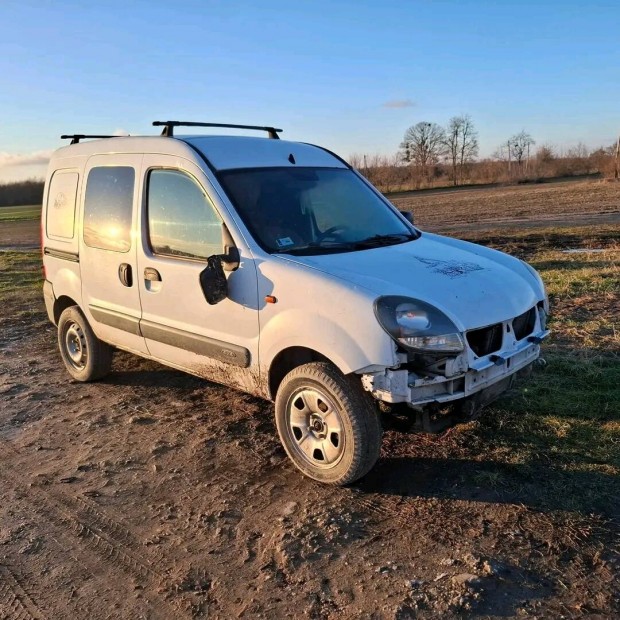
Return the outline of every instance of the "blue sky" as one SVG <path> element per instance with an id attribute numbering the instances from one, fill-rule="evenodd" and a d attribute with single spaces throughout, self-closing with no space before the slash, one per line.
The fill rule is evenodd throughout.
<path id="1" fill-rule="evenodd" d="M 446 124 L 452 115 L 470 113 L 480 133 L 481 155 L 489 155 L 507 138 L 525 128 L 539 144 L 550 143 L 560 148 L 582 141 L 590 147 L 611 143 L 620 131 L 620 7 L 617 1 L 427 1 L 244 1 L 186 0 L 179 2 L 152 0 L 4 0 L 0 1 L 0 181 L 43 174 L 45 154 L 60 145 L 59 135 L 64 132 L 105 133 L 123 130 L 133 133 L 152 133 L 151 120 L 167 118 L 276 125 L 285 128 L 285 138 L 319 143 L 347 157 L 352 153 L 395 153 L 407 127 L 422 120 Z"/>

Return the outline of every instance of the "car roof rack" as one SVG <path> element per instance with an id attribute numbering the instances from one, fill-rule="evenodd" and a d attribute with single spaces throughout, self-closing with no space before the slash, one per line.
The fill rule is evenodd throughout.
<path id="1" fill-rule="evenodd" d="M 76 134 L 70 135 L 64 134 L 59 138 L 64 139 L 71 139 L 71 145 L 79 143 L 83 139 L 98 139 L 118 137 L 120 136 L 106 135 L 94 135 Z"/>
<path id="2" fill-rule="evenodd" d="M 174 127 L 214 127 L 223 128 L 244 129 L 266 131 L 270 139 L 279 139 L 278 133 L 284 131 L 281 129 L 269 126 L 260 126 L 233 124 L 212 123 L 198 122 L 172 121 L 154 121 L 152 126 L 163 126 L 162 134 L 160 135 L 167 137 L 173 137 Z"/>

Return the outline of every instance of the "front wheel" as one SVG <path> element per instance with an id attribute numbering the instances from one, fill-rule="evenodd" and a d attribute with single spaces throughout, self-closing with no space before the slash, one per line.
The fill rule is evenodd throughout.
<path id="1" fill-rule="evenodd" d="M 378 411 L 371 396 L 364 392 L 358 378 L 345 376 L 330 363 L 316 362 L 297 367 L 285 376 L 278 390 L 275 403 L 276 423 L 281 442 L 292 461 L 306 476 L 327 484 L 345 485 L 362 477 L 373 467 L 379 456 L 382 434 Z"/>
<path id="2" fill-rule="evenodd" d="M 112 348 L 107 344 L 97 338 L 85 317 L 77 306 L 70 306 L 63 311 L 58 322 L 58 343 L 61 356 L 68 371 L 74 379 L 83 382 L 93 381 L 102 378 L 110 371 L 112 360 Z"/>

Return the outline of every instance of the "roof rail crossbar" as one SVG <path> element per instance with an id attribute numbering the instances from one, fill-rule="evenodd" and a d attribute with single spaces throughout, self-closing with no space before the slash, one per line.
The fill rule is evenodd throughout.
<path id="1" fill-rule="evenodd" d="M 198 122 L 172 121 L 154 121 L 152 126 L 163 126 L 162 136 L 173 137 L 174 133 L 174 127 L 217 127 L 222 128 L 245 129 L 263 131 L 267 131 L 269 139 L 279 139 L 278 133 L 284 131 L 281 129 L 269 126 L 260 126 L 233 124 L 212 123 Z"/>
<path id="2" fill-rule="evenodd" d="M 108 138 L 117 137 L 119 136 L 107 135 L 93 135 L 77 134 L 69 135 L 63 134 L 60 139 L 71 139 L 71 144 L 75 144 L 79 143 L 83 139 L 101 139 Z"/>

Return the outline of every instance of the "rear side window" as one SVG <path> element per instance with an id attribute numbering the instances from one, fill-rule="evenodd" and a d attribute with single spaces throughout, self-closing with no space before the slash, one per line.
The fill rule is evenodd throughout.
<path id="1" fill-rule="evenodd" d="M 84 207 L 84 242 L 89 246 L 102 249 L 120 252 L 127 252 L 131 246 L 131 228 L 135 175 L 134 169 L 130 167 L 119 166 L 117 167 L 96 167 L 91 169 L 87 180 Z"/>
<path id="2" fill-rule="evenodd" d="M 55 237 L 65 239 L 72 239 L 74 235 L 75 208 L 79 176 L 77 172 L 59 170 L 54 173 L 49 185 L 46 215 L 46 229 L 48 237 Z"/>
<path id="3" fill-rule="evenodd" d="M 152 251 L 156 254 L 197 259 L 205 259 L 212 255 L 222 253 L 222 222 L 201 186 L 189 175 L 175 170 L 157 169 L 150 172 L 148 182 L 148 200 L 147 205 L 148 215 L 149 241 Z"/>

